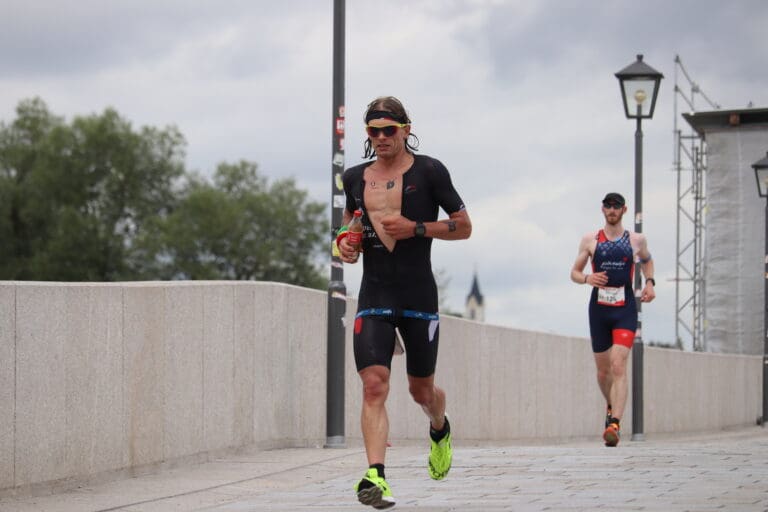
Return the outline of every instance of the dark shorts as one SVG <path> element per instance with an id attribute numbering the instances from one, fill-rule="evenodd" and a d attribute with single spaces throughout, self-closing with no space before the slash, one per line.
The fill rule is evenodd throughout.
<path id="1" fill-rule="evenodd" d="M 396 326 L 402 336 L 405 352 L 407 372 L 409 376 L 420 377 L 429 377 L 435 373 L 439 341 L 439 320 L 431 320 L 419 318 L 407 318 L 400 316 L 387 316 L 374 315 L 355 318 L 353 342 L 355 359 L 358 372 L 367 367 L 375 365 L 381 365 L 390 368 L 395 346 Z"/>
<path id="2" fill-rule="evenodd" d="M 589 316 L 590 332 L 593 352 L 598 353 L 608 350 L 615 342 L 631 348 L 632 343 L 637 327 L 637 312 L 635 300 L 630 300 L 623 306 L 611 306 L 601 305 L 592 300 L 589 306 Z"/>

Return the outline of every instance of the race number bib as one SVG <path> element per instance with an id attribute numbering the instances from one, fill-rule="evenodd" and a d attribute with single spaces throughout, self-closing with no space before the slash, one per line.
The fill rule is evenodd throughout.
<path id="1" fill-rule="evenodd" d="M 623 306 L 625 303 L 625 287 L 605 287 L 603 288 L 598 288 L 598 295 L 597 300 L 598 304 L 610 306 Z"/>

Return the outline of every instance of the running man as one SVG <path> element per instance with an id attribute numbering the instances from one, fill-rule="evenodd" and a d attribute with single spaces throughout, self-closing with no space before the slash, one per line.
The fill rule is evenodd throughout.
<path id="1" fill-rule="evenodd" d="M 622 218 L 627 209 L 623 195 L 616 193 L 608 193 L 603 200 L 602 211 L 605 218 L 605 226 L 601 230 L 586 234 L 581 240 L 576 258 L 571 271 L 571 280 L 579 284 L 587 284 L 593 287 L 589 305 L 589 324 L 599 387 L 606 401 L 606 416 L 603 436 L 606 446 L 616 446 L 620 438 L 620 420 L 625 409 L 628 393 L 628 382 L 626 372 L 627 360 L 632 347 L 637 327 L 637 308 L 633 291 L 633 282 L 636 257 L 640 262 L 640 267 L 646 283 L 640 295 L 641 302 L 651 302 L 655 297 L 654 265 L 647 247 L 646 237 L 642 234 L 625 230 L 622 225 Z M 590 259 L 592 264 L 591 273 L 585 273 L 584 269 Z"/>
<path id="2" fill-rule="evenodd" d="M 409 389 L 412 399 L 421 406 L 429 419 L 430 452 L 427 468 L 432 479 L 441 480 L 448 474 L 452 459 L 450 425 L 446 416 L 446 394 L 434 383 L 439 338 L 438 293 L 431 265 L 432 239 L 453 240 L 467 239 L 471 233 L 471 223 L 462 200 L 454 188 L 448 171 L 440 161 L 424 155 L 415 155 L 419 140 L 411 131 L 411 121 L 401 102 L 393 97 L 380 97 L 370 103 L 365 114 L 366 131 L 365 158 L 376 159 L 347 169 L 343 176 L 346 204 L 343 220 L 346 226 L 357 208 L 363 211 L 363 270 L 353 335 L 356 366 L 363 385 L 361 426 L 369 467 L 364 477 L 353 486 L 360 502 L 378 509 L 385 509 L 395 505 L 391 490 L 385 479 L 385 455 L 389 429 L 388 415 L 385 403 L 390 389 L 390 372 L 396 336 L 401 335 L 405 350 Z M 343 226 L 337 239 L 341 260 L 346 263 L 356 263 L 359 255 L 347 241 Z M 437 220 L 440 207 L 447 213 L 448 219 Z"/>

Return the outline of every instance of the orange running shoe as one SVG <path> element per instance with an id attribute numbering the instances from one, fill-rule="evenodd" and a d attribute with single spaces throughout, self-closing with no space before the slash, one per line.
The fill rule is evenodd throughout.
<path id="1" fill-rule="evenodd" d="M 620 437 L 620 428 L 618 423 L 611 422 L 606 428 L 603 434 L 603 438 L 605 442 L 605 446 L 611 447 L 615 447 L 619 443 Z"/>

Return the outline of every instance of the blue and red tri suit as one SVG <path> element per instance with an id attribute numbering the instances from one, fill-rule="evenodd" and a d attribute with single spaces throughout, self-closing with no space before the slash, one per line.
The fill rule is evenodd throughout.
<path id="1" fill-rule="evenodd" d="M 597 287 L 593 288 L 589 305 L 589 321 L 593 352 L 597 353 L 606 351 L 614 344 L 620 344 L 631 348 L 637 327 L 637 309 L 632 287 L 634 274 L 634 261 L 629 232 L 625 230 L 621 237 L 610 241 L 601 228 L 596 237 L 597 242 L 592 259 L 592 272 L 607 272 L 608 282 L 602 291 Z"/>

